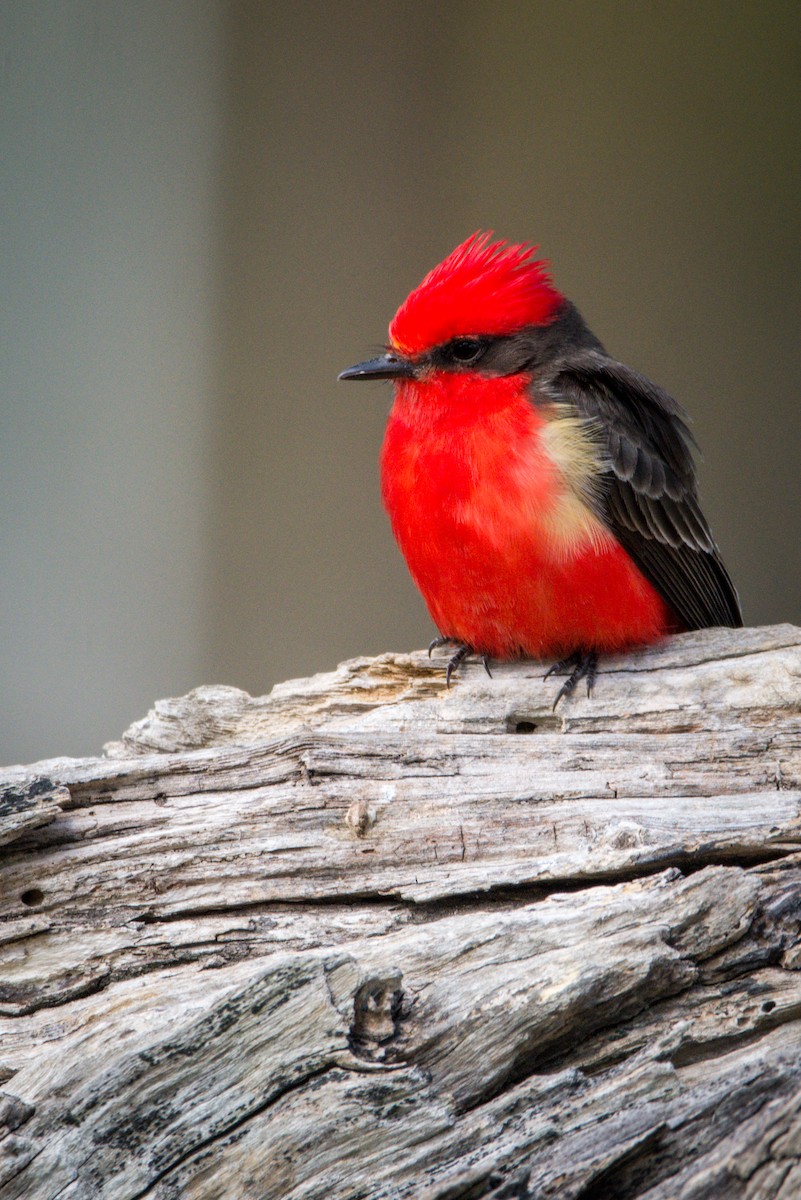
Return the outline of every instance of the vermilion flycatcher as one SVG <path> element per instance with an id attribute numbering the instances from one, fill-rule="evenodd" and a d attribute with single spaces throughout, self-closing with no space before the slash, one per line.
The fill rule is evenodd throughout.
<path id="1" fill-rule="evenodd" d="M 699 505 L 691 436 L 683 409 L 672 397 L 635 370 L 611 357 L 586 325 L 576 308 L 554 288 L 545 263 L 534 259 L 535 247 L 494 242 L 478 233 L 456 248 L 404 301 L 390 325 L 387 353 L 342 372 L 340 379 L 393 379 L 396 393 L 380 457 L 382 494 L 400 550 L 442 636 L 431 644 L 457 643 L 446 677 L 472 652 L 485 658 L 558 657 L 554 670 L 569 670 L 556 702 L 585 677 L 591 691 L 600 654 L 654 642 L 667 632 L 743 624 L 737 595 Z"/>

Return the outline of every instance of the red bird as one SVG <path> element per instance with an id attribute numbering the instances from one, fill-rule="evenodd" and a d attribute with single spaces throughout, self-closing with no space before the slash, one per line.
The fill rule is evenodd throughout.
<path id="1" fill-rule="evenodd" d="M 582 677 L 592 691 L 599 654 L 651 643 L 669 632 L 743 624 L 738 597 L 700 508 L 687 417 L 678 402 L 644 376 L 610 356 L 573 306 L 553 285 L 545 263 L 534 258 L 536 247 L 493 242 L 488 234 L 474 234 L 431 271 L 402 304 L 390 325 L 387 353 L 342 372 L 340 379 L 394 379 L 395 395 L 381 454 L 381 492 L 400 549 L 441 635 L 431 645 L 458 644 L 445 678 L 471 653 L 489 658 L 559 658 L 552 670 L 570 672 L 555 701 L 571 694 Z"/>

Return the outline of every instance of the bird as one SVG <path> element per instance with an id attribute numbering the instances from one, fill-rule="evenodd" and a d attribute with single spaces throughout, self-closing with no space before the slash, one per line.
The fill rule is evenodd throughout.
<path id="1" fill-rule="evenodd" d="M 467 657 L 479 656 L 490 674 L 490 662 L 524 658 L 556 661 L 547 673 L 566 676 L 553 705 L 572 695 L 581 679 L 592 693 L 600 656 L 652 644 L 671 633 L 744 623 L 738 595 L 699 503 L 693 439 L 685 410 L 668 392 L 608 353 L 573 304 L 555 287 L 549 265 L 532 243 L 511 243 L 479 230 L 454 249 L 403 301 L 391 322 L 384 353 L 340 372 L 341 381 L 392 380 L 395 393 L 380 454 L 381 495 L 398 545 L 439 633 L 428 648 L 455 646 L 446 669 L 446 685 Z"/>

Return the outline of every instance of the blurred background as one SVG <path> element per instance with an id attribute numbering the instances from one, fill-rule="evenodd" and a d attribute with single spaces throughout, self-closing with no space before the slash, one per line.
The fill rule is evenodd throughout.
<path id="1" fill-rule="evenodd" d="M 801 620 L 799 447 L 801 443 L 801 11 L 796 1 L 635 3 L 382 0 L 336 4 L 233 0 L 4 0 L 0 5 L 2 225 L 0 500 L 0 762 L 95 753 L 161 697 L 217 681 L 262 693 L 279 680 L 331 668 L 348 656 L 422 647 L 435 633 L 396 550 L 378 497 L 377 457 L 391 386 L 338 386 L 335 374 L 380 346 L 396 306 L 429 268 L 477 227 L 540 244 L 557 280 L 610 350 L 652 377 L 687 404 L 704 454 L 701 495 L 752 624 Z"/>

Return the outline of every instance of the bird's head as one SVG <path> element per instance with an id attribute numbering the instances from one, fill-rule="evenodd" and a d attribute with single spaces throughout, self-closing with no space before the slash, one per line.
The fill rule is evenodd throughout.
<path id="1" fill-rule="evenodd" d="M 521 371 L 530 352 L 528 333 L 551 325 L 567 302 L 552 284 L 546 263 L 535 258 L 536 246 L 493 241 L 488 233 L 475 233 L 453 251 L 422 280 L 401 305 L 390 324 L 387 353 L 342 372 L 339 379 L 388 379 L 425 381 L 442 372 L 496 377 Z"/>

